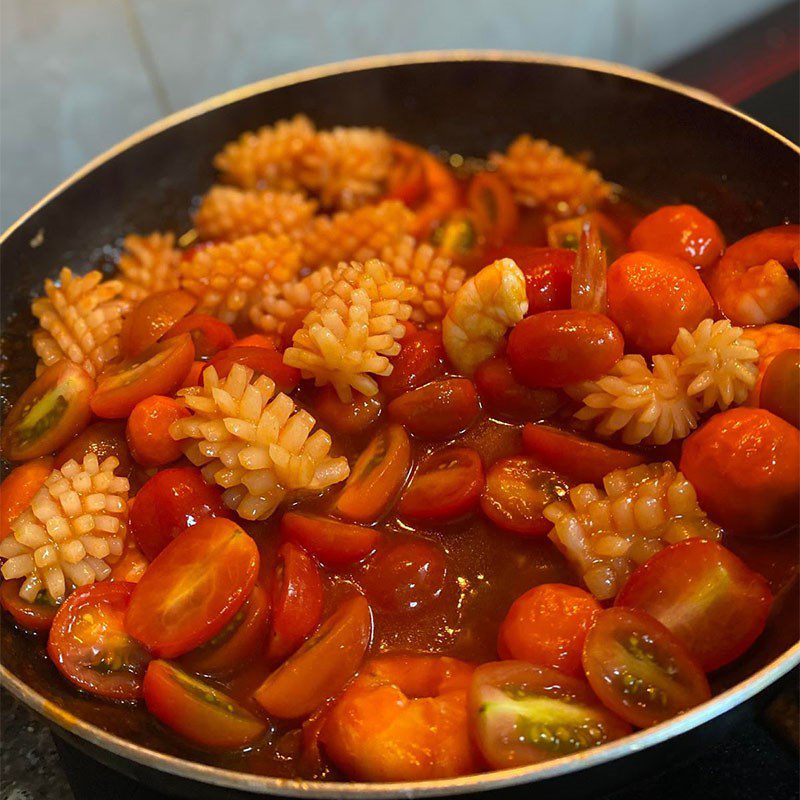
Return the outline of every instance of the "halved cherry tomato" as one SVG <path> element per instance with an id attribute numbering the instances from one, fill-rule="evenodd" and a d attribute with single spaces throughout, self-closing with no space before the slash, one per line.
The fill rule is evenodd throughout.
<path id="1" fill-rule="evenodd" d="M 202 385 L 202 373 L 206 365 L 206 362 L 194 360 L 186 376 L 181 384 L 180 388 L 184 388 Z"/>
<path id="2" fill-rule="evenodd" d="M 8 612 L 19 626 L 27 631 L 41 632 L 48 631 L 51 627 L 59 607 L 52 599 L 48 592 L 40 592 L 32 603 L 22 599 L 18 594 L 24 579 L 16 580 L 4 580 L 0 586 L 0 606 Z"/>
<path id="3" fill-rule="evenodd" d="M 134 408 L 128 418 L 126 436 L 131 454 L 136 462 L 145 467 L 160 467 L 177 460 L 182 454 L 181 445 L 169 435 L 170 424 L 178 420 L 189 416 L 190 412 L 182 405 L 172 398 L 159 395 L 153 395 L 140 401 Z"/>
<path id="4" fill-rule="evenodd" d="M 788 349 L 778 354 L 767 367 L 761 385 L 759 400 L 759 406 L 775 414 L 796 427 L 800 427 L 800 349 Z"/>
<path id="5" fill-rule="evenodd" d="M 470 183 L 467 193 L 467 203 L 475 212 L 479 225 L 489 242 L 499 242 L 509 238 L 515 231 L 519 222 L 519 211 L 512 192 L 507 183 L 495 173 L 484 171 L 476 174 Z"/>
<path id="6" fill-rule="evenodd" d="M 123 581 L 134 584 L 139 582 L 142 576 L 149 565 L 149 561 L 140 550 L 133 536 L 127 536 L 125 544 L 125 548 L 120 559 L 113 564 L 109 577 L 109 581 Z M 129 506 L 133 504 L 134 500 L 129 500 Z"/>
<path id="7" fill-rule="evenodd" d="M 273 380 L 276 385 L 276 391 L 289 394 L 296 389 L 300 381 L 300 371 L 283 363 L 283 355 L 275 350 L 262 347 L 242 347 L 234 346 L 220 352 L 211 359 L 208 365 L 214 367 L 220 378 L 226 377 L 234 364 L 241 364 L 251 369 L 257 374 L 264 374 Z"/>
<path id="8" fill-rule="evenodd" d="M 236 336 L 232 328 L 227 324 L 210 315 L 197 313 L 186 316 L 172 327 L 167 333 L 165 338 L 171 338 L 186 332 L 191 336 L 195 349 L 195 358 L 205 360 L 230 347 L 236 342 Z"/>
<path id="9" fill-rule="evenodd" d="M 474 384 L 467 378 L 453 378 L 433 382 L 405 393 L 391 402 L 388 407 L 388 413 L 391 420 L 402 425 L 405 429 L 414 435 L 424 439 L 450 439 L 467 429 L 477 418 L 479 411 L 478 399 Z"/>
<path id="10" fill-rule="evenodd" d="M 187 292 L 178 289 L 158 292 L 147 296 L 136 305 L 124 322 L 120 336 L 120 343 L 123 354 L 129 357 L 138 355 L 156 343 L 192 310 L 196 304 L 196 298 Z"/>
<path id="11" fill-rule="evenodd" d="M 397 509 L 401 515 L 415 519 L 436 520 L 453 519 L 474 510 L 478 503 L 484 486 L 484 473 L 480 455 L 474 449 L 466 447 L 451 447 L 435 452 L 421 465 L 400 498 Z"/>
<path id="12" fill-rule="evenodd" d="M 326 517 L 287 511 L 282 518 L 280 527 L 283 537 L 305 549 L 326 566 L 339 566 L 358 562 L 374 551 L 381 534 L 375 529 L 343 522 Z"/>
<path id="13" fill-rule="evenodd" d="M 626 469 L 646 462 L 642 455 L 584 439 L 573 433 L 542 424 L 526 424 L 523 430 L 522 439 L 525 452 L 537 458 L 545 466 L 580 483 L 588 482 L 600 485 L 604 476 L 617 469 Z"/>
<path id="14" fill-rule="evenodd" d="M 544 517 L 542 512 L 546 505 L 564 497 L 567 492 L 567 482 L 559 474 L 543 468 L 536 459 L 524 456 L 515 456 L 500 459 L 489 469 L 480 503 L 483 512 L 491 522 L 504 529 L 525 536 L 536 536 L 546 534 L 552 526 Z"/>
<path id="15" fill-rule="evenodd" d="M 314 560 L 303 548 L 292 542 L 285 542 L 278 551 L 273 572 L 272 593 L 272 623 L 269 637 L 268 656 L 271 660 L 282 660 L 296 650 L 318 625 L 322 615 L 324 598 L 322 578 Z"/>
<path id="16" fill-rule="evenodd" d="M 173 664 L 160 660 L 153 660 L 145 673 L 143 694 L 148 711 L 164 724 L 195 744 L 211 750 L 234 750 L 247 746 L 267 732 L 264 724 L 227 694 L 188 674 Z"/>
<path id="17" fill-rule="evenodd" d="M 71 459 L 81 462 L 86 454 L 94 453 L 100 462 L 110 456 L 117 457 L 120 466 L 114 472 L 119 475 L 130 475 L 133 465 L 125 434 L 125 422 L 120 420 L 102 420 L 92 423 L 55 455 L 54 466 L 58 468 Z"/>
<path id="18" fill-rule="evenodd" d="M 68 360 L 62 360 L 44 370 L 15 403 L 4 422 L 2 433 L 2 454 L 8 461 L 23 461 L 49 454 L 65 445 L 70 439 L 86 427 L 91 417 L 90 401 L 95 390 L 95 383 L 85 370 Z"/>
<path id="19" fill-rule="evenodd" d="M 550 417 L 563 406 L 566 398 L 563 394 L 551 389 L 536 389 L 524 386 L 514 378 L 508 359 L 502 356 L 496 356 L 483 362 L 477 367 L 473 379 L 484 405 L 491 413 L 503 418 L 515 420 L 541 420 Z"/>
<path id="20" fill-rule="evenodd" d="M 125 628 L 156 657 L 177 657 L 210 640 L 220 632 L 242 606 L 255 581 L 259 564 L 259 551 L 252 538 L 233 522 L 220 518 L 206 518 L 174 539 L 152 562 L 134 590 L 125 620 Z M 137 499 L 134 508 L 142 501 Z"/>
<path id="21" fill-rule="evenodd" d="M 469 715 L 478 748 L 491 768 L 500 769 L 538 763 L 601 745 L 629 734 L 631 727 L 599 704 L 587 685 L 582 681 L 551 669 L 520 661 L 501 661 L 481 665 L 474 671 L 469 697 Z"/>
<path id="22" fill-rule="evenodd" d="M 482 232 L 476 214 L 468 210 L 458 209 L 442 220 L 434 229 L 430 239 L 440 255 L 450 258 L 459 263 L 463 264 L 479 257 L 484 243 Z"/>
<path id="23" fill-rule="evenodd" d="M 146 650 L 127 633 L 124 621 L 134 588 L 133 584 L 117 581 L 97 583 L 78 588 L 62 603 L 54 618 L 48 640 L 47 651 L 50 658 L 61 673 L 77 687 L 104 698 L 113 700 L 134 701 L 141 697 L 143 675 L 150 658 Z"/>
<path id="24" fill-rule="evenodd" d="M 368 397 L 357 393 L 350 402 L 342 402 L 331 384 L 318 388 L 314 396 L 314 410 L 319 421 L 326 429 L 333 429 L 339 433 L 352 435 L 361 433 L 368 429 L 379 417 L 383 408 L 380 396 Z"/>
<path id="25" fill-rule="evenodd" d="M 361 579 L 364 590 L 370 602 L 385 611 L 396 613 L 418 610 L 434 601 L 442 592 L 446 575 L 446 561 L 442 549 L 433 543 L 418 537 L 404 537 L 381 548 L 367 564 Z"/>
<path id="26" fill-rule="evenodd" d="M 526 592 L 515 600 L 501 625 L 498 638 L 498 652 L 501 658 L 517 659 L 541 666 L 552 668 L 577 677 L 583 674 L 581 660 L 584 641 L 588 630 L 602 607 L 592 595 L 578 587 L 561 584 L 542 584 Z"/>
<path id="27" fill-rule="evenodd" d="M 613 220 L 601 212 L 590 212 L 590 213 L 564 220 L 558 220 L 547 225 L 546 236 L 550 247 L 576 250 L 579 245 L 582 232 L 587 224 L 596 229 L 599 233 L 601 242 L 607 253 L 609 260 L 614 260 L 625 250 L 625 244 L 623 232 Z"/>
<path id="28" fill-rule="evenodd" d="M 525 318 L 512 329 L 509 339 L 507 353 L 514 377 L 525 386 L 558 388 L 570 384 L 599 377 L 610 370 L 622 356 L 625 343 L 621 332 L 608 317 L 594 312 L 571 310 L 560 310 L 541 313 Z"/>
<path id="29" fill-rule="evenodd" d="M 645 612 L 629 608 L 612 608 L 600 612 L 586 637 L 582 657 L 585 674 L 592 688 L 604 705 L 626 721 L 638 727 L 648 727 L 671 718 L 709 699 L 711 695 L 709 684 L 702 669 L 677 638 L 665 626 Z"/>
<path id="30" fill-rule="evenodd" d="M 399 199 L 408 206 L 413 207 L 424 196 L 426 189 L 425 173 L 421 156 L 422 151 L 418 148 L 399 141 L 393 141 L 392 147 L 393 162 L 387 178 L 387 188 L 386 199 Z"/>
<path id="31" fill-rule="evenodd" d="M 129 517 L 130 530 L 145 556 L 152 561 L 179 533 L 208 517 L 231 517 L 231 512 L 224 504 L 220 488 L 207 484 L 196 467 L 175 467 L 158 472 L 144 484 L 138 493 Z"/>
<path id="32" fill-rule="evenodd" d="M 421 238 L 428 234 L 435 223 L 445 218 L 450 211 L 458 206 L 461 200 L 461 190 L 458 182 L 451 169 L 429 153 L 420 150 L 420 156 L 425 179 L 425 194 L 420 203 L 415 209 L 416 217 L 412 231 L 416 236 Z"/>
<path id="33" fill-rule="evenodd" d="M 0 485 L 0 541 L 12 532 L 11 525 L 24 510 L 29 507 L 34 496 L 44 483 L 51 473 L 53 468 L 53 458 L 48 456 L 33 460 L 19 466 L 12 470 Z"/>
<path id="34" fill-rule="evenodd" d="M 442 375 L 444 371 L 444 349 L 441 333 L 432 331 L 414 329 L 406 333 L 401 342 L 401 351 L 392 361 L 392 373 L 379 379 L 381 390 L 390 398 L 394 398 L 413 389 L 418 388 Z"/>
<path id="35" fill-rule="evenodd" d="M 282 352 L 292 345 L 294 335 L 303 325 L 305 318 L 308 314 L 308 309 L 298 309 L 286 320 L 280 334 L 280 351 Z"/>
<path id="36" fill-rule="evenodd" d="M 257 334 L 259 333 L 246 336 L 240 339 L 235 340 L 230 346 L 245 347 L 261 347 L 274 350 L 278 348 L 279 339 L 276 335 Z"/>
<path id="37" fill-rule="evenodd" d="M 296 653 L 273 672 L 255 692 L 254 698 L 268 713 L 281 718 L 291 719 L 306 716 L 339 692 L 358 669 L 370 644 L 372 633 L 372 615 L 367 601 L 359 594 L 343 601 Z"/>
<path id="38" fill-rule="evenodd" d="M 616 599 L 616 605 L 633 607 L 643 610 L 660 621 L 683 643 L 706 672 L 712 671 L 736 659 L 749 648 L 764 629 L 772 600 L 768 582 L 729 550 L 716 542 L 697 538 L 673 544 L 651 557 L 632 574 Z"/>
<path id="39" fill-rule="evenodd" d="M 194 359 L 194 348 L 191 338 L 187 333 L 176 337 L 159 342 L 139 355 L 124 362 L 117 368 L 107 371 L 100 377 L 97 390 L 91 399 L 91 410 L 98 416 L 106 418 L 126 418 L 138 402 L 154 394 L 171 395 L 181 384 L 188 372 Z"/>
<path id="40" fill-rule="evenodd" d="M 237 669 L 256 657 L 264 655 L 269 619 L 269 599 L 267 593 L 256 583 L 244 604 L 221 632 L 205 644 L 181 657 L 181 665 L 193 672 L 210 676 L 226 674 Z"/>
<path id="41" fill-rule="evenodd" d="M 411 445 L 405 430 L 399 425 L 388 425 L 377 434 L 358 458 L 344 487 L 334 505 L 334 511 L 347 519 L 357 522 L 372 523 L 386 512 L 404 484 L 411 465 Z"/>

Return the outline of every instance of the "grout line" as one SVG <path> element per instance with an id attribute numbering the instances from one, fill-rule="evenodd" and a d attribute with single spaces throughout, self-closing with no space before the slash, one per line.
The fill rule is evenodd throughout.
<path id="1" fill-rule="evenodd" d="M 142 66 L 155 97 L 161 115 L 168 115 L 174 110 L 171 103 L 165 86 L 157 66 L 152 50 L 149 45 L 136 10 L 131 0 L 123 0 L 129 31 L 140 60 Z"/>

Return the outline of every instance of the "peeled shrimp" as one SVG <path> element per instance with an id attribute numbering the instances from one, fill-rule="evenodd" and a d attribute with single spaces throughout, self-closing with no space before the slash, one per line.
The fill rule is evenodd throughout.
<path id="1" fill-rule="evenodd" d="M 800 225 L 784 225 L 770 228 L 750 235 L 730 246 L 710 272 L 708 282 L 710 292 L 723 313 L 736 325 L 760 325 L 777 321 L 793 311 L 800 303 L 800 292 L 787 273 L 789 269 L 797 269 L 800 264 Z"/>

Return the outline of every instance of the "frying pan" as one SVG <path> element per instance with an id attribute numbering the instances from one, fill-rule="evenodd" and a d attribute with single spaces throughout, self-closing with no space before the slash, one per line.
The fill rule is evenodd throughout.
<path id="1" fill-rule="evenodd" d="M 655 203 L 694 202 L 719 222 L 729 241 L 754 230 L 798 219 L 798 147 L 709 95 L 637 71 L 600 62 L 517 53 L 445 52 L 374 58 L 303 71 L 230 92 L 170 117 L 138 133 L 79 171 L 14 224 L 1 239 L 2 319 L 8 331 L 30 331 L 29 297 L 64 263 L 80 271 L 113 263 L 114 245 L 125 232 L 190 228 L 188 208 L 213 180 L 212 157 L 224 143 L 245 131 L 305 111 L 321 128 L 338 124 L 381 126 L 405 140 L 470 156 L 504 148 L 516 133 L 529 132 L 563 146 L 569 152 L 589 150 L 597 169 L 635 194 Z M 765 691 L 799 662 L 796 580 L 780 594 L 766 631 L 744 659 L 715 677 L 716 697 L 681 717 L 600 748 L 530 767 L 422 783 L 373 784 L 304 782 L 236 772 L 234 768 L 190 760 L 141 745 L 124 725 L 125 712 L 100 727 L 83 718 L 90 703 L 67 690 L 44 658 L 34 662 L 9 644 L 16 633 L 3 626 L 0 681 L 14 695 L 49 721 L 55 733 L 101 762 L 162 791 L 191 797 L 250 798 L 266 795 L 337 798 L 453 796 L 515 787 L 543 798 L 595 795 L 659 770 L 717 741 L 761 700 Z M 3 382 L 32 367 L 29 347 L 11 336 L 6 342 Z"/>

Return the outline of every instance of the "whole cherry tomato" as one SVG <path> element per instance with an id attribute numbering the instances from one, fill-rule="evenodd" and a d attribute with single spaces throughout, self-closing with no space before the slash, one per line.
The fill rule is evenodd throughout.
<path id="1" fill-rule="evenodd" d="M 230 346 L 245 347 L 261 347 L 274 350 L 278 349 L 279 337 L 273 334 L 271 335 L 257 333 L 248 335 L 243 338 L 235 340 Z"/>
<path id="2" fill-rule="evenodd" d="M 500 242 L 510 237 L 517 228 L 519 221 L 519 212 L 511 188 L 497 173 L 484 171 L 476 174 L 471 181 L 467 193 L 467 203 L 476 216 L 479 227 L 488 242 Z"/>
<path id="3" fill-rule="evenodd" d="M 195 347 L 195 358 L 205 360 L 232 346 L 236 340 L 235 333 L 229 325 L 207 314 L 189 314 L 174 325 L 168 332 L 165 338 L 170 338 L 187 332 L 191 337 Z"/>
<path id="4" fill-rule="evenodd" d="M 55 603 L 47 592 L 40 592 L 32 602 L 24 601 L 18 594 L 24 579 L 15 580 L 3 580 L 0 584 L 0 606 L 10 614 L 17 625 L 26 630 L 36 632 L 44 632 L 50 629 L 60 605 Z"/>
<path id="5" fill-rule="evenodd" d="M 12 532 L 11 525 L 30 504 L 34 496 L 51 474 L 53 467 L 53 459 L 49 456 L 35 459 L 19 466 L 12 470 L 0 485 L 0 540 L 4 539 Z"/>
<path id="6" fill-rule="evenodd" d="M 327 385 L 316 390 L 313 401 L 315 416 L 326 429 L 333 429 L 339 433 L 352 435 L 363 433 L 377 421 L 383 408 L 380 396 L 368 397 L 357 393 L 350 402 L 344 402 L 340 400 L 333 386 Z"/>
<path id="7" fill-rule="evenodd" d="M 190 293 L 176 289 L 158 292 L 147 296 L 136 305 L 125 320 L 120 335 L 120 343 L 123 354 L 129 357 L 136 356 L 155 344 L 195 307 L 197 301 Z"/>
<path id="8" fill-rule="evenodd" d="M 441 333 L 427 330 L 417 330 L 410 324 L 409 329 L 401 342 L 401 352 L 392 361 L 392 372 L 387 376 L 379 378 L 379 384 L 384 394 L 391 399 L 425 384 L 440 377 L 444 371 L 444 350 Z"/>
<path id="9" fill-rule="evenodd" d="M 319 516 L 295 512 L 286 512 L 281 520 L 280 529 L 284 537 L 309 552 L 324 565 L 336 566 L 357 563 L 373 552 L 380 537 L 380 533 L 376 529 Z"/>
<path id="10" fill-rule="evenodd" d="M 208 366 L 213 366 L 220 378 L 226 377 L 234 364 L 241 364 L 252 369 L 257 374 L 264 374 L 273 380 L 276 385 L 276 391 L 289 394 L 296 389 L 300 381 L 300 371 L 283 363 L 283 355 L 277 351 L 262 347 L 240 347 L 234 346 L 218 353 L 208 362 Z"/>
<path id="11" fill-rule="evenodd" d="M 99 462 L 110 456 L 117 457 L 120 466 L 114 471 L 119 475 L 130 475 L 133 465 L 125 434 L 126 423 L 121 420 L 100 420 L 89 425 L 56 454 L 53 466 L 59 468 L 71 458 L 81 463 L 86 454 L 93 453 L 97 456 Z"/>
<path id="12" fill-rule="evenodd" d="M 761 385 L 759 400 L 759 405 L 790 423 L 796 427 L 800 427 L 800 349 L 788 349 L 778 354 L 766 369 Z"/>
<path id="13" fill-rule="evenodd" d="M 153 395 L 138 402 L 128 418 L 126 436 L 130 452 L 136 462 L 145 467 L 160 467 L 177 460 L 182 454 L 181 445 L 170 436 L 169 429 L 173 422 L 189 416 L 190 412 L 182 405 L 172 398 L 159 395 Z"/>
<path id="14" fill-rule="evenodd" d="M 400 424 L 410 433 L 423 439 L 450 439 L 467 429 L 477 418 L 479 411 L 478 399 L 474 384 L 467 378 L 452 378 L 433 382 L 408 392 L 393 400 L 388 407 L 389 419 Z"/>

